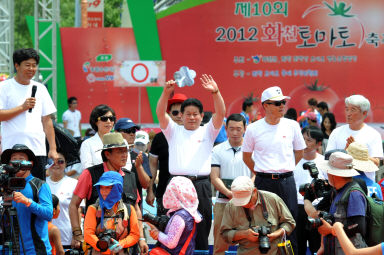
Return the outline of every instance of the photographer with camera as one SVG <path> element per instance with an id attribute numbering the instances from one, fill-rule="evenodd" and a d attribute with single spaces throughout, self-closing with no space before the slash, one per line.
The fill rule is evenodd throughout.
<path id="1" fill-rule="evenodd" d="M 365 196 L 361 191 L 360 185 L 351 178 L 360 174 L 357 171 L 353 169 L 353 157 L 343 152 L 335 152 L 330 155 L 329 160 L 325 160 L 318 165 L 319 168 L 327 171 L 329 183 L 336 189 L 336 195 L 332 198 L 329 213 L 333 218 L 335 222 L 341 222 L 344 226 L 344 230 L 356 248 L 368 247 L 364 238 L 366 231 L 366 214 L 367 202 Z M 338 240 L 332 234 L 332 228 L 330 223 L 324 220 L 318 230 L 323 238 L 320 248 L 317 253 L 319 255 L 327 254 L 334 255 L 345 255 Z"/>
<path id="2" fill-rule="evenodd" d="M 52 199 L 51 192 L 48 185 L 43 181 L 38 178 L 35 178 L 31 173 L 32 166 L 36 159 L 35 155 L 27 146 L 20 144 L 16 144 L 10 149 L 5 150 L 1 156 L 1 160 L 2 164 L 8 164 L 17 170 L 15 177 L 24 178 L 26 183 L 24 189 L 13 192 L 13 199 L 12 206 L 16 208 L 23 245 L 20 239 L 20 247 L 25 247 L 20 249 L 20 254 L 26 254 L 30 255 L 37 254 L 51 254 L 51 246 L 49 242 L 48 229 L 48 221 L 52 220 L 53 212 Z"/>
<path id="3" fill-rule="evenodd" d="M 312 190 L 318 186 L 322 186 L 316 184 L 322 182 L 327 179 L 327 174 L 322 171 L 318 171 L 315 165 L 325 159 L 324 157 L 316 151 L 322 146 L 323 134 L 320 128 L 313 126 L 307 126 L 301 130 L 306 146 L 303 157 L 296 166 L 294 172 L 294 176 L 296 185 L 298 202 L 298 217 L 296 223 L 298 242 L 298 255 L 305 255 L 307 250 L 307 240 L 311 252 L 314 253 L 320 248 L 321 237 L 316 229 L 308 229 L 309 224 L 308 217 L 304 208 L 304 198 L 300 191 L 306 192 L 318 193 Z M 315 204 L 319 203 L 318 202 L 317 198 L 314 203 Z M 317 194 L 313 194 L 314 197 Z"/>
<path id="4" fill-rule="evenodd" d="M 122 199 L 123 187 L 123 178 L 118 172 L 112 171 L 108 171 L 103 174 L 95 185 L 98 193 L 98 199 L 95 204 L 88 207 L 84 223 L 84 241 L 92 247 L 92 251 L 88 254 L 131 254 L 129 248 L 136 244 L 139 240 L 140 235 L 137 217 L 133 206 L 124 203 Z"/>
<path id="5" fill-rule="evenodd" d="M 196 227 L 197 223 L 201 222 L 202 218 L 201 214 L 198 211 L 198 206 L 199 202 L 197 193 L 192 181 L 185 177 L 179 176 L 171 178 L 163 197 L 163 202 L 164 208 L 169 209 L 167 213 L 170 218 L 164 229 L 162 229 L 165 224 L 164 220 L 156 220 L 160 224 L 155 223 L 155 220 L 150 220 L 153 224 L 149 223 L 147 219 L 146 223 L 151 227 L 150 234 L 153 239 L 158 240 L 155 248 L 151 250 L 150 254 L 155 255 L 168 253 L 174 255 L 180 254 L 185 255 L 192 255 L 195 249 Z M 148 215 L 144 215 L 145 220 Z"/>
<path id="6" fill-rule="evenodd" d="M 295 221 L 288 208 L 280 197 L 273 193 L 266 191 L 259 190 L 255 187 L 251 178 L 246 176 L 239 176 L 233 181 L 231 186 L 232 198 L 225 208 L 220 231 L 223 238 L 230 244 L 240 244 L 236 254 L 242 255 L 261 254 L 275 255 L 278 254 L 278 244 L 283 236 L 291 233 L 295 227 Z"/>

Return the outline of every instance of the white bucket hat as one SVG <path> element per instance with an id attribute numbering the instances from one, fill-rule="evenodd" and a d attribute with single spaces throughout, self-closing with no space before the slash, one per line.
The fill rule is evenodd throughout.
<path id="1" fill-rule="evenodd" d="M 330 155 L 329 160 L 325 160 L 319 163 L 318 165 L 319 169 L 321 169 L 325 171 L 329 174 L 336 176 L 345 177 L 350 177 L 357 176 L 360 174 L 355 170 L 353 168 L 353 157 L 345 153 L 341 152 L 335 152 Z"/>

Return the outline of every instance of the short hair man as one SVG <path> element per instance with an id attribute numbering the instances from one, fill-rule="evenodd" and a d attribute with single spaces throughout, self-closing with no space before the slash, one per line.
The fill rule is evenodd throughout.
<path id="1" fill-rule="evenodd" d="M 226 205 L 220 229 L 221 235 L 228 243 L 239 244 L 237 254 L 242 255 L 261 254 L 259 240 L 260 236 L 259 232 L 255 232 L 255 227 L 267 227 L 271 228 L 267 236 L 270 242 L 270 250 L 263 254 L 272 255 L 278 255 L 278 249 L 277 244 L 281 241 L 281 237 L 285 234 L 291 233 L 295 227 L 295 221 L 282 199 L 275 194 L 267 191 L 258 190 L 255 186 L 251 178 L 247 176 L 239 176 L 233 182 L 231 186 L 232 200 Z"/>
<path id="2" fill-rule="evenodd" d="M 62 117 L 64 128 L 68 129 L 72 133 L 73 137 L 77 139 L 77 140 L 81 140 L 81 113 L 78 109 L 77 111 L 78 101 L 76 97 L 69 97 L 67 101 L 68 105 L 68 109 L 63 113 Z"/>
<path id="3" fill-rule="evenodd" d="M 294 217 L 297 218 L 297 199 L 296 188 L 293 173 L 296 164 L 300 161 L 303 156 L 303 150 L 306 146 L 298 123 L 294 120 L 283 118 L 285 109 L 286 100 L 291 98 L 284 95 L 279 87 L 271 87 L 263 91 L 261 98 L 262 105 L 265 111 L 265 116 L 264 118 L 249 125 L 246 130 L 242 148 L 243 154 L 243 159 L 248 168 L 256 174 L 255 185 L 258 189 L 269 191 L 274 193 L 281 197 Z M 291 241 L 296 255 L 297 253 L 297 245 L 294 231 L 291 237 Z"/>
<path id="4" fill-rule="evenodd" d="M 220 228 L 225 206 L 232 197 L 230 186 L 233 180 L 238 176 L 253 176 L 243 161 L 242 157 L 241 148 L 246 127 L 246 122 L 244 118 L 241 114 L 232 114 L 227 118 L 226 125 L 226 132 L 228 135 L 228 140 L 214 147 L 212 153 L 211 172 L 210 177 L 213 185 L 218 190 L 214 208 L 214 255 L 224 255 L 226 250 L 228 250 L 229 244 L 225 242 L 220 233 Z"/>
<path id="5" fill-rule="evenodd" d="M 253 108 L 253 101 L 252 97 L 251 97 L 244 99 L 242 106 L 242 112 L 240 114 L 244 117 L 246 121 L 246 125 L 248 125 L 250 121 L 250 118 L 249 113 L 252 112 Z"/>
<path id="6" fill-rule="evenodd" d="M 141 211 L 138 205 L 138 201 L 140 198 L 137 190 L 135 173 L 122 168 L 126 165 L 128 158 L 128 148 L 121 134 L 119 133 L 108 133 L 103 136 L 103 148 L 101 152 L 103 163 L 84 170 L 80 176 L 69 206 L 69 213 L 73 232 L 72 247 L 78 247 L 83 240 L 83 237 L 78 216 L 78 209 L 82 200 L 86 198 L 86 210 L 89 205 L 94 204 L 98 198 L 98 194 L 94 186 L 104 172 L 111 171 L 119 172 L 124 177 L 123 192 L 123 201 L 135 206 L 135 211 L 139 218 L 141 218 Z M 147 248 L 144 238 L 139 241 L 140 248 L 145 247 Z M 139 222 L 140 232 L 140 236 L 143 237 L 142 226 Z"/>
<path id="7" fill-rule="evenodd" d="M 17 72 L 14 78 L 4 81 L 0 83 L 0 116 L 3 150 L 9 149 L 15 144 L 24 144 L 32 150 L 36 156 L 33 168 L 31 172 L 33 176 L 45 180 L 45 168 L 47 159 L 46 138 L 49 145 L 48 157 L 56 161 L 58 157 L 56 150 L 55 135 L 52 121 L 50 115 L 56 112 L 56 108 L 45 86 L 41 83 L 37 82 L 32 79 L 36 73 L 39 62 L 39 56 L 34 49 L 18 49 L 13 54 L 13 58 L 14 66 Z M 35 86 L 36 88 L 34 97 L 31 96 Z"/>
<path id="8" fill-rule="evenodd" d="M 157 211 L 157 215 L 165 215 L 168 210 L 163 207 L 162 198 L 165 191 L 170 178 L 170 176 L 168 164 L 169 160 L 168 143 L 165 137 L 163 132 L 158 132 L 160 133 L 156 134 L 152 142 L 151 148 L 149 154 L 149 160 L 152 177 L 150 184 L 147 190 L 146 202 L 152 206 L 156 197 Z M 182 125 L 181 105 L 187 98 L 185 94 L 175 93 L 168 101 L 167 112 L 172 120 L 178 125 Z M 159 170 L 159 178 L 158 183 L 156 189 L 155 193 L 153 189 L 153 184 L 156 179 L 157 175 L 157 170 Z"/>
<path id="9" fill-rule="evenodd" d="M 316 229 L 314 230 L 308 230 L 305 225 L 309 224 L 307 214 L 304 209 L 304 197 L 299 192 L 299 187 L 304 184 L 311 183 L 313 179 L 310 174 L 308 169 L 304 169 L 303 165 L 309 162 L 318 164 L 324 160 L 324 156 L 318 153 L 317 150 L 322 146 L 323 134 L 320 128 L 312 126 L 308 126 L 302 129 L 302 133 L 306 144 L 303 157 L 298 163 L 295 168 L 294 175 L 296 185 L 298 202 L 298 216 L 296 222 L 298 245 L 298 255 L 305 255 L 307 250 L 307 241 L 308 241 L 311 252 L 316 253 L 320 246 L 320 236 Z M 318 168 L 319 172 L 318 178 L 323 179 L 327 179 L 327 174 Z"/>
<path id="10" fill-rule="evenodd" d="M 16 209 L 18 216 L 19 225 L 25 251 L 24 252 L 20 240 L 20 254 L 51 254 L 51 246 L 49 242 L 48 229 L 48 222 L 51 221 L 53 214 L 52 198 L 49 186 L 43 181 L 33 176 L 29 170 L 20 170 L 14 175 L 17 177 L 25 178 L 26 184 L 24 190 L 13 192 L 13 205 Z M 33 152 L 27 146 L 20 144 L 16 144 L 10 149 L 5 150 L 1 156 L 1 163 L 12 165 L 12 161 L 25 161 L 20 163 L 34 164 L 36 158 Z"/>
<path id="11" fill-rule="evenodd" d="M 332 132 L 329 138 L 326 150 L 327 151 L 335 149 L 347 149 L 350 143 L 355 141 L 364 144 L 368 147 L 369 155 L 370 159 L 377 165 L 379 165 L 380 159 L 383 158 L 383 152 L 382 141 L 380 133 L 373 128 L 364 123 L 364 121 L 367 116 L 370 109 L 370 103 L 368 99 L 361 95 L 353 95 L 345 99 L 345 112 L 347 124 L 337 128 Z M 366 173 L 367 177 L 374 181 L 375 181 L 375 172 L 369 172 L 371 173 Z"/>
<path id="12" fill-rule="evenodd" d="M 211 226 L 212 209 L 211 200 L 211 185 L 208 179 L 211 169 L 211 153 L 215 139 L 220 130 L 225 113 L 225 105 L 216 83 L 211 76 L 204 75 L 201 79 L 203 88 L 212 94 L 215 109 L 215 113 L 209 122 L 205 126 L 200 126 L 203 116 L 203 106 L 200 101 L 194 98 L 190 98 L 184 101 L 181 106 L 181 115 L 183 122 L 182 126 L 175 123 L 166 112 L 168 99 L 173 92 L 176 82 L 172 80 L 167 82 L 160 98 L 158 102 L 156 111 L 161 128 L 169 144 L 169 171 L 171 175 L 180 175 L 191 179 L 195 186 L 198 195 L 199 203 L 198 209 L 204 219 L 197 225 L 196 230 L 197 233 L 195 249 L 199 250 L 208 250 L 208 238 Z"/>
<path id="13" fill-rule="evenodd" d="M 322 101 L 318 103 L 316 107 L 318 112 L 322 115 L 320 116 L 324 116 L 325 113 L 329 112 L 328 104 L 326 102 Z"/>
<path id="14" fill-rule="evenodd" d="M 333 216 L 335 222 L 340 222 L 344 225 L 344 229 L 356 248 L 368 247 L 363 237 L 366 233 L 366 214 L 367 202 L 364 194 L 358 190 L 351 190 L 354 186 L 361 187 L 353 181 L 352 177 L 360 174 L 357 171 L 353 169 L 353 157 L 343 152 L 333 152 L 330 156 L 328 161 L 324 160 L 322 164 L 319 164 L 319 168 L 327 171 L 329 183 L 336 189 L 336 195 L 332 201 L 329 213 Z M 319 233 L 324 237 L 320 248 L 317 254 L 323 254 L 326 250 L 326 254 L 337 255 L 344 254 L 338 241 L 332 234 L 332 226 L 327 222 L 322 219 L 323 225 L 318 228 Z M 347 202 L 340 201 L 347 193 Z"/>
<path id="15" fill-rule="evenodd" d="M 142 197 L 142 189 L 146 189 L 149 187 L 150 181 L 152 177 L 151 172 L 149 165 L 149 160 L 146 154 L 141 152 L 134 148 L 134 144 L 136 137 L 136 133 L 140 130 L 140 126 L 136 124 L 129 118 L 122 118 L 117 121 L 115 126 L 115 130 L 121 134 L 128 144 L 130 159 L 131 159 L 132 169 L 131 171 L 135 173 L 136 177 L 136 183 L 139 193 L 140 197 Z M 139 201 L 139 206 L 142 207 L 142 200 Z"/>

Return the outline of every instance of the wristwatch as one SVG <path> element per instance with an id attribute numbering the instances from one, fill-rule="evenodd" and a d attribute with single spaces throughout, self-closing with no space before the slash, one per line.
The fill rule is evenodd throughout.
<path id="1" fill-rule="evenodd" d="M 30 198 L 28 199 L 29 205 L 28 205 L 29 207 L 32 203 L 34 201 Z"/>

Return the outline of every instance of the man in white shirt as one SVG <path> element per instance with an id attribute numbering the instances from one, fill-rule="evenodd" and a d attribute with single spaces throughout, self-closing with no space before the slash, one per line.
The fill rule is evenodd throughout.
<path id="1" fill-rule="evenodd" d="M 64 128 L 68 129 L 77 140 L 81 140 L 81 114 L 79 110 L 77 110 L 78 102 L 77 98 L 75 97 L 71 97 L 67 99 L 68 105 L 68 109 L 63 113 L 62 117 Z"/>
<path id="2" fill-rule="evenodd" d="M 304 209 L 304 198 L 299 192 L 299 187 L 304 184 L 311 183 L 313 179 L 310 174 L 308 169 L 304 169 L 303 165 L 306 163 L 311 162 L 315 163 L 316 165 L 324 160 L 324 156 L 316 152 L 322 146 L 323 134 L 320 128 L 313 126 L 308 126 L 302 129 L 302 133 L 307 147 L 304 150 L 304 155 L 303 157 L 296 166 L 294 173 L 294 176 L 296 185 L 298 202 L 298 215 L 296 223 L 297 234 L 298 240 L 298 249 L 299 255 L 305 255 L 307 250 L 307 240 L 312 253 L 316 253 L 320 246 L 321 239 L 317 229 L 308 230 L 305 225 L 308 224 L 308 216 Z M 319 173 L 318 178 L 323 179 L 327 179 L 327 173 L 322 171 L 322 169 L 318 169 Z"/>
<path id="3" fill-rule="evenodd" d="M 168 100 L 173 92 L 176 82 L 172 80 L 167 82 L 160 98 L 158 102 L 156 111 L 161 128 L 168 142 L 169 148 L 169 171 L 172 176 L 181 175 L 191 179 L 195 186 L 198 195 L 199 203 L 198 209 L 204 218 L 197 226 L 196 231 L 197 233 L 195 250 L 208 250 L 208 236 L 210 231 L 211 225 L 212 210 L 211 187 L 208 177 L 211 171 L 211 153 L 215 139 L 219 132 L 222 124 L 225 113 L 225 105 L 216 83 L 211 76 L 203 75 L 201 79 L 203 88 L 212 94 L 215 109 L 215 113 L 210 121 L 203 126 L 200 126 L 203 116 L 203 106 L 200 101 L 194 98 L 190 98 L 184 101 L 181 106 L 183 125 L 179 125 L 172 120 L 166 112 Z"/>
<path id="4" fill-rule="evenodd" d="M 14 78 L 4 81 L 0 83 L 0 114 L 2 141 L 3 150 L 10 149 L 16 144 L 24 144 L 33 151 L 36 156 L 36 161 L 31 172 L 33 176 L 45 180 L 45 167 L 47 160 L 46 139 L 48 140 L 49 148 L 48 157 L 57 162 L 58 156 L 56 149 L 55 136 L 52 120 L 50 115 L 56 112 L 56 108 L 46 88 L 43 84 L 37 82 L 32 79 L 36 73 L 39 62 L 39 56 L 34 49 L 18 49 L 13 54 L 13 58 L 14 66 L 17 72 Z M 33 89 L 35 93 L 33 96 Z"/>
<path id="5" fill-rule="evenodd" d="M 246 119 L 240 114 L 232 114 L 227 118 L 225 130 L 228 136 L 228 140 L 214 147 L 212 152 L 211 173 L 210 175 L 212 183 L 217 190 L 217 195 L 214 207 L 214 244 L 213 255 L 224 255 L 228 249 L 229 245 L 222 237 L 220 234 L 220 228 L 225 207 L 229 200 L 232 199 L 232 193 L 230 189 L 233 180 L 239 176 L 247 176 L 251 177 L 252 175 L 248 168 L 244 163 L 242 157 L 241 148 L 246 126 Z"/>
<path id="6" fill-rule="evenodd" d="M 299 125 L 296 121 L 284 118 L 286 100 L 291 98 L 284 96 L 280 88 L 275 86 L 267 89 L 263 91 L 261 98 L 262 105 L 265 111 L 265 117 L 249 125 L 246 131 L 242 148 L 243 154 L 243 160 L 250 170 L 256 174 L 255 185 L 258 189 L 272 192 L 280 196 L 286 204 L 295 220 L 297 216 L 297 199 L 295 181 L 293 176 L 293 172 L 296 164 L 300 161 L 303 156 L 303 150 L 306 146 Z M 294 249 L 294 253 L 297 254 L 297 243 L 295 231 L 289 236 Z"/>
<path id="7" fill-rule="evenodd" d="M 364 123 L 364 121 L 368 114 L 370 107 L 370 103 L 368 99 L 361 95 L 353 95 L 345 99 L 345 112 L 347 125 L 344 125 L 333 130 L 329 138 L 326 151 L 337 149 L 347 149 L 350 143 L 355 141 L 366 145 L 368 148 L 370 159 L 372 161 L 378 166 L 381 158 L 383 158 L 383 154 L 382 139 L 380 133 L 373 128 Z M 375 172 L 366 173 L 366 176 L 375 182 Z"/>

